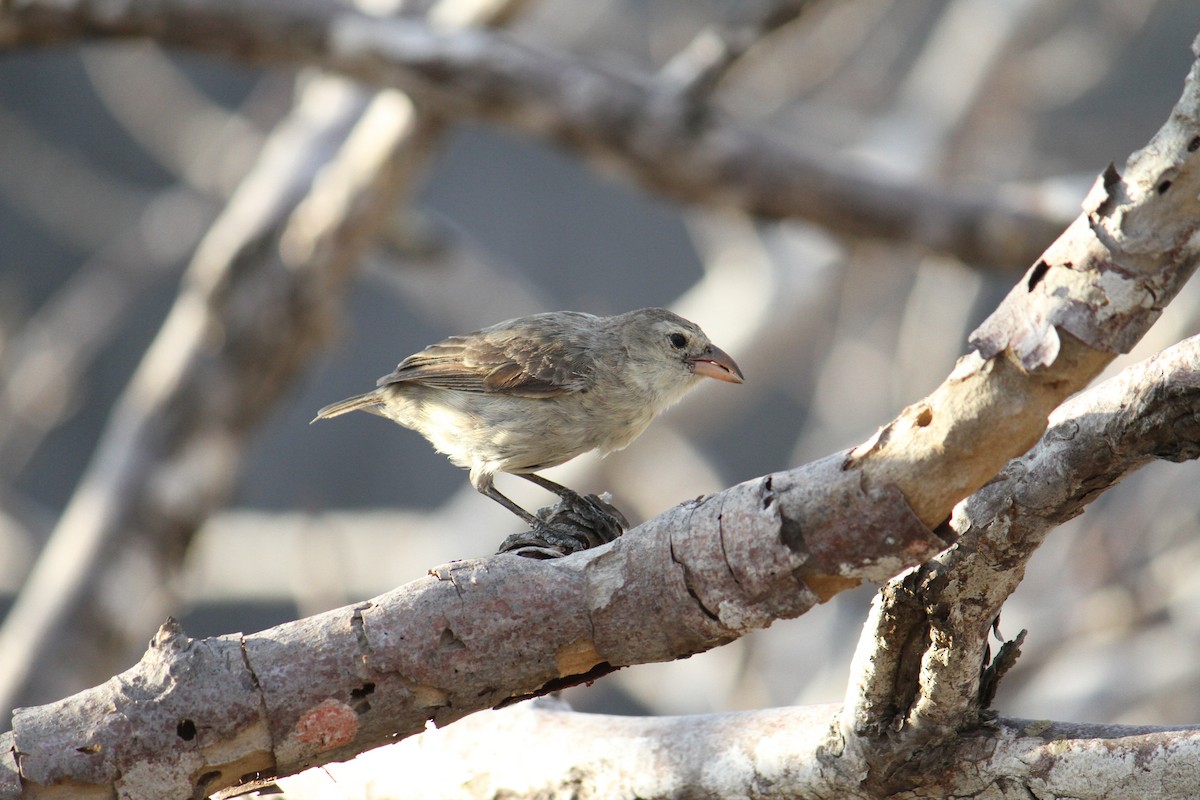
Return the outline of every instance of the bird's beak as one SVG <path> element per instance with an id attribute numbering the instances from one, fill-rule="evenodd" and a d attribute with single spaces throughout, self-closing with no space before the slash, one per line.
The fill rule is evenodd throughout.
<path id="1" fill-rule="evenodd" d="M 729 355 L 719 348 L 710 344 L 700 355 L 687 359 L 693 373 L 700 376 L 713 378 L 721 381 L 739 384 L 744 382 L 743 374 L 735 362 Z"/>

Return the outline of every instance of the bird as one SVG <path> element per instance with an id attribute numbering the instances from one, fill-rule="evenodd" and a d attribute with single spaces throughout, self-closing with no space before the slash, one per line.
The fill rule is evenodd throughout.
<path id="1" fill-rule="evenodd" d="M 543 522 L 495 488 L 496 473 L 514 474 L 558 495 L 565 502 L 578 504 L 582 498 L 572 490 L 537 474 L 595 449 L 603 455 L 626 448 L 659 415 L 705 378 L 741 385 L 745 377 L 733 358 L 711 342 L 698 325 L 663 308 L 645 308 L 610 317 L 572 311 L 544 312 L 507 320 L 467 334 L 449 337 L 403 359 L 393 371 L 377 380 L 376 389 L 321 407 L 312 423 L 362 409 L 418 432 L 455 465 L 468 469 L 471 486 L 538 530 Z"/>

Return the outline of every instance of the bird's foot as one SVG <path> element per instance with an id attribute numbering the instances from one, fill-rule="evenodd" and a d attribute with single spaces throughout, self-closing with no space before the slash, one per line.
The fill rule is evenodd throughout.
<path id="1" fill-rule="evenodd" d="M 539 524 L 531 530 L 511 535 L 501 545 L 498 552 L 539 559 L 556 558 L 572 554 L 613 541 L 628 529 L 629 523 L 621 512 L 609 502 L 609 496 L 579 495 L 572 492 L 555 506 L 542 509 L 537 514 Z"/>

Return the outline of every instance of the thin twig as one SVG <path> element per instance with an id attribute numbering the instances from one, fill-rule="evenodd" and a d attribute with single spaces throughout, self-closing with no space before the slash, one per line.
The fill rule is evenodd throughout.
<path id="1" fill-rule="evenodd" d="M 816 4 L 817 0 L 762 0 L 754 3 L 741 3 L 734 8 L 736 18 L 704 28 L 662 68 L 657 76 L 690 102 L 695 103 L 709 96 L 737 62 L 754 46 L 771 33 L 798 19 L 807 9 Z"/>

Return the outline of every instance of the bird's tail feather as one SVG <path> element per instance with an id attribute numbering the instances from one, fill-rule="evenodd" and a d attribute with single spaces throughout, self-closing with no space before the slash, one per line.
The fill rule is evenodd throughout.
<path id="1" fill-rule="evenodd" d="M 369 410 L 381 401 L 377 392 L 374 391 L 355 396 L 333 403 L 322 408 L 318 411 L 315 418 L 310 423 L 323 419 L 333 418 L 349 412 L 362 409 Z"/>

